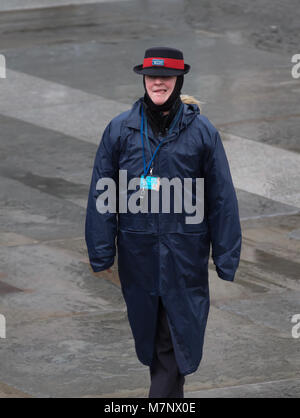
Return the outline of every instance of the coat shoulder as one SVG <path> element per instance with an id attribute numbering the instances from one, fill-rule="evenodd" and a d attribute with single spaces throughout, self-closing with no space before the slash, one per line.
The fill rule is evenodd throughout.
<path id="1" fill-rule="evenodd" d="M 129 109 L 119 114 L 112 119 L 109 124 L 111 133 L 114 136 L 120 136 L 121 130 L 124 124 L 127 120 L 131 112 L 131 109 Z"/>
<path id="2" fill-rule="evenodd" d="M 198 114 L 194 120 L 193 125 L 198 131 L 199 132 L 204 144 L 210 148 L 214 148 L 216 144 L 216 142 L 218 135 L 218 130 L 206 116 L 202 114 Z"/>
<path id="3" fill-rule="evenodd" d="M 112 119 L 110 123 L 111 129 L 116 135 L 117 132 L 119 136 L 121 135 L 123 128 L 129 127 L 133 127 L 134 128 L 139 129 L 140 123 L 140 111 L 141 103 L 142 99 L 140 99 L 135 102 L 131 108 L 121 113 Z"/>
<path id="4" fill-rule="evenodd" d="M 196 120 L 199 125 L 200 129 L 205 130 L 207 130 L 210 134 L 215 135 L 217 131 L 217 129 L 212 123 L 205 115 L 202 114 L 198 114 L 200 115 L 197 115 Z"/>
<path id="5" fill-rule="evenodd" d="M 114 148 L 112 149 L 119 149 L 121 143 L 121 139 L 124 125 L 128 118 L 131 112 L 131 108 L 119 114 L 112 119 L 111 120 L 107 125 L 103 133 L 103 135 L 101 141 L 101 142 L 105 141 L 103 142 L 110 145 L 107 146 Z"/>

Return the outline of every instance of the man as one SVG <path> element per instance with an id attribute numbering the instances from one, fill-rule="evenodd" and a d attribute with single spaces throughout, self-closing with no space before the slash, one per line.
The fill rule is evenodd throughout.
<path id="1" fill-rule="evenodd" d="M 184 376 L 196 371 L 201 360 L 204 336 L 209 309 L 208 264 L 211 243 L 212 255 L 219 278 L 232 282 L 239 263 L 241 247 L 241 233 L 237 200 L 226 156 L 219 133 L 206 117 L 201 115 L 197 105 L 182 103 L 180 96 L 185 74 L 189 72 L 190 66 L 185 63 L 182 52 L 176 49 L 159 47 L 146 50 L 143 63 L 134 67 L 136 73 L 143 75 L 145 93 L 130 110 L 115 117 L 106 128 L 96 154 L 88 201 L 86 219 L 86 240 L 91 265 L 94 272 L 100 272 L 113 266 L 116 251 L 115 238 L 117 239 L 118 255 L 118 268 L 122 292 L 126 303 L 129 322 L 134 336 L 136 352 L 139 360 L 150 368 L 151 385 L 148 397 L 183 397 Z M 126 185 L 133 179 L 138 178 L 139 184 L 138 192 L 140 208 L 158 198 L 159 208 L 158 212 L 142 211 L 125 212 L 117 193 L 117 214 L 112 211 L 98 213 L 101 192 L 98 181 L 104 178 L 113 179 L 119 192 L 119 169 L 127 174 Z M 204 179 L 204 213 L 200 223 L 187 223 L 185 208 L 180 212 L 174 209 L 179 200 L 175 192 L 170 198 L 170 212 L 162 211 L 162 180 L 175 178 L 181 180 L 190 179 L 193 185 L 192 194 L 193 201 L 197 200 L 195 189 L 198 179 Z M 129 205 L 137 191 L 128 188 L 126 198 Z"/>

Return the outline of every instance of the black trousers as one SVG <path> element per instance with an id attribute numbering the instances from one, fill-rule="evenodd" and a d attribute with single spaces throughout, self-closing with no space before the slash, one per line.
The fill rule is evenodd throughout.
<path id="1" fill-rule="evenodd" d="M 179 373 L 170 332 L 168 324 L 166 312 L 163 306 L 160 297 L 159 299 L 158 319 L 155 346 L 155 351 L 153 361 L 150 367 L 151 386 L 149 392 L 149 398 L 184 398 L 183 389 L 185 379 L 183 375 Z"/>

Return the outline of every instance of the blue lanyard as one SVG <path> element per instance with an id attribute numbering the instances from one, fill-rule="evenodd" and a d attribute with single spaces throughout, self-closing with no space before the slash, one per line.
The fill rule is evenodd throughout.
<path id="1" fill-rule="evenodd" d="M 162 144 L 165 138 L 166 137 L 164 137 L 155 150 L 153 156 L 152 153 L 148 136 L 147 127 L 147 119 L 146 115 L 144 115 L 143 105 L 142 104 L 141 115 L 141 139 L 143 151 L 143 152 L 144 174 L 145 178 L 153 161 L 158 150 Z M 145 135 L 150 153 L 151 157 L 152 156 L 147 168 L 144 149 L 143 132 L 143 127 L 145 122 Z M 183 109 L 183 105 L 182 103 L 169 129 L 169 134 L 171 134 L 180 116 Z"/>

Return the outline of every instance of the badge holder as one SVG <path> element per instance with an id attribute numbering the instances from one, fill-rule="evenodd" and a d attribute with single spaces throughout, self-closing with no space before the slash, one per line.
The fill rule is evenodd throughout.
<path id="1" fill-rule="evenodd" d="M 158 177 L 153 177 L 152 174 L 153 169 L 151 166 L 149 176 L 144 177 L 144 175 L 141 176 L 140 185 L 140 190 L 141 190 L 140 194 L 140 198 L 143 199 L 145 195 L 145 189 L 156 190 L 154 191 L 159 191 L 160 183 L 160 178 Z"/>

